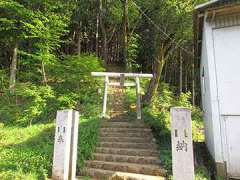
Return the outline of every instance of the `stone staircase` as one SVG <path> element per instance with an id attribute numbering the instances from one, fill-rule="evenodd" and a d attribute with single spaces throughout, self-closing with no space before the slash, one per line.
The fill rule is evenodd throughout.
<path id="1" fill-rule="evenodd" d="M 111 105 L 111 110 L 110 114 L 112 118 L 109 120 L 102 120 L 99 135 L 99 141 L 92 159 L 85 162 L 85 168 L 81 170 L 80 175 L 90 177 L 95 180 L 163 180 L 166 172 L 161 166 L 161 163 L 159 157 L 159 153 L 150 127 L 146 125 L 143 121 L 139 120 L 130 121 L 125 113 L 123 102 L 123 89 L 117 88 L 112 88 L 113 97 L 110 99 Z"/>
<path id="2" fill-rule="evenodd" d="M 132 179 L 141 180 L 161 180 L 165 176 L 166 172 L 161 166 L 161 163 L 158 156 L 159 154 L 150 128 L 141 121 L 129 122 L 126 120 L 120 120 L 114 121 L 114 120 L 104 121 L 101 123 L 99 143 L 94 154 L 94 160 L 90 160 L 85 162 L 85 169 L 81 170 L 81 175 L 92 177 L 94 179 L 99 179 L 134 180 Z"/>

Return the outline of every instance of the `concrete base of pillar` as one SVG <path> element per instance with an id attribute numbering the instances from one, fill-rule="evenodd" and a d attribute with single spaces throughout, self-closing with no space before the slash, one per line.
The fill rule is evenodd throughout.
<path id="1" fill-rule="evenodd" d="M 217 176 L 221 177 L 222 179 L 227 180 L 228 179 L 227 172 L 226 163 L 224 163 L 216 162 L 215 164 L 216 168 Z"/>

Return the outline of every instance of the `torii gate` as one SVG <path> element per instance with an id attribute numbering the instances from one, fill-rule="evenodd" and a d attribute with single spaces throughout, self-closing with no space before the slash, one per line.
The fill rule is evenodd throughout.
<path id="1" fill-rule="evenodd" d="M 106 117 L 107 103 L 108 90 L 108 86 L 115 86 L 128 87 L 135 86 L 136 88 L 136 94 L 137 98 L 136 103 L 137 107 L 136 109 L 137 115 L 137 119 L 141 119 L 141 104 L 140 85 L 140 78 L 151 78 L 154 76 L 151 74 L 146 74 L 128 73 L 122 73 L 104 72 L 91 72 L 92 76 L 99 77 L 105 77 L 105 79 L 104 86 L 105 84 L 104 91 L 103 106 L 102 117 Z M 125 77 L 135 78 L 135 83 L 125 83 L 124 81 Z M 120 78 L 120 82 L 111 82 L 109 81 L 109 77 L 116 78 Z"/>

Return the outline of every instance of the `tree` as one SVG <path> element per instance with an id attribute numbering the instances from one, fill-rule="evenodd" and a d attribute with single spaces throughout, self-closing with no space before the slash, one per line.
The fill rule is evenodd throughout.
<path id="1" fill-rule="evenodd" d="M 103 4 L 102 0 L 99 0 L 99 13 L 100 25 L 103 38 L 103 60 L 104 58 L 105 68 L 108 62 L 108 47 L 107 32 L 104 21 L 103 5 Z"/>
<path id="2" fill-rule="evenodd" d="M 145 99 L 148 104 L 155 95 L 162 81 L 168 82 L 172 86 L 176 86 L 180 92 L 192 89 L 193 95 L 199 96 L 199 92 L 195 90 L 198 85 L 194 79 L 197 79 L 198 65 L 194 63 L 194 69 L 192 64 L 193 58 L 191 55 L 192 49 L 192 10 L 196 3 L 202 0 L 169 0 L 165 1 L 157 0 L 102 0 L 90 1 L 80 0 L 70 1 L 58 0 L 54 1 L 48 0 L 39 1 L 33 0 L 26 1 L 8 0 L 4 0 L 0 2 L 0 44 L 2 51 L 0 54 L 0 65 L 9 75 L 9 88 L 13 93 L 16 82 L 32 81 L 45 84 L 49 84 L 51 80 L 49 76 L 49 67 L 62 59 L 66 55 L 82 55 L 86 53 L 94 53 L 103 60 L 106 68 L 109 63 L 123 63 L 128 66 L 128 71 L 152 72 L 154 76 L 149 86 Z"/>
<path id="3" fill-rule="evenodd" d="M 150 104 L 152 100 L 152 99 L 156 94 L 157 90 L 159 86 L 161 76 L 163 69 L 164 66 L 167 59 L 169 55 L 169 53 L 172 47 L 171 40 L 169 39 L 163 40 L 165 39 L 161 40 L 159 41 L 161 41 L 157 51 L 158 52 L 155 59 L 153 66 L 153 77 L 150 82 L 148 89 L 148 90 L 144 99 L 145 103 Z"/>
<path id="4" fill-rule="evenodd" d="M 131 69 L 131 64 L 127 62 L 128 54 L 128 31 L 129 27 L 128 16 L 128 0 L 122 0 L 123 6 L 123 60 L 127 67 L 127 69 Z"/>
<path id="5" fill-rule="evenodd" d="M 11 58 L 9 87 L 10 93 L 14 93 L 15 89 L 17 72 L 18 56 L 19 43 L 23 40 L 28 38 L 29 33 L 32 29 L 31 21 L 33 18 L 33 13 L 24 7 L 24 6 L 17 2 L 9 0 L 5 0 L 5 1 L 0 2 L 0 8 L 1 14 L 0 21 L 2 25 L 1 24 L 0 31 L 0 39 L 8 44 L 8 47 L 12 49 L 12 54 Z"/>
<path id="6" fill-rule="evenodd" d="M 24 56 L 24 58 L 35 59 L 37 63 L 41 68 L 42 80 L 43 84 L 47 82 L 46 68 L 45 65 L 50 61 L 54 59 L 54 51 L 59 48 L 62 41 L 61 37 L 67 32 L 66 29 L 68 25 L 70 16 L 71 15 L 70 11 L 72 4 L 61 0 L 58 1 L 57 5 L 50 1 L 38 2 L 34 1 L 30 1 L 18 3 L 18 2 L 11 0 L 5 0 L 0 3 L 0 10 L 1 12 L 0 21 L 2 25 L 0 29 L 0 33 L 2 36 L 1 41 L 6 43 L 12 52 L 10 67 L 10 72 L 9 89 L 11 93 L 14 93 L 17 76 L 17 66 L 21 66 L 21 62 L 18 62 L 18 56 Z M 26 62 L 24 64 L 31 63 L 33 61 Z M 36 65 L 33 63 L 31 69 Z"/>
<path id="7" fill-rule="evenodd" d="M 169 58 L 180 52 L 186 52 L 191 55 L 191 48 L 186 50 L 183 46 L 188 42 L 192 40 L 192 18 L 191 13 L 194 7 L 194 1 L 182 1 L 170 0 L 168 1 L 154 1 L 148 4 L 150 13 L 147 12 L 147 19 L 151 21 L 150 25 L 154 27 L 154 31 L 151 27 L 149 32 L 157 35 L 152 37 L 154 42 L 159 41 L 151 48 L 155 50 L 154 51 L 155 57 L 153 57 L 153 69 L 152 69 L 154 77 L 151 81 L 147 92 L 145 98 L 145 103 L 149 104 L 152 100 L 156 93 L 159 86 L 159 81 L 161 81 L 162 70 L 165 64 L 165 62 L 169 60 Z M 179 84 L 182 86 L 182 80 Z M 178 71 L 182 72 L 183 68 Z M 175 60 L 175 64 L 179 62 Z M 180 91 L 181 91 L 182 87 L 179 87 Z M 182 58 L 181 55 L 177 57 Z M 155 30 L 158 33 L 154 33 Z M 170 63 L 166 64 L 170 66 Z M 172 72 L 176 73 L 176 70 Z M 184 66 L 179 66 L 182 68 Z M 178 51 L 175 49 L 179 49 Z M 169 76 L 173 76 L 172 74 Z M 176 80 L 178 81 L 182 79 Z"/>

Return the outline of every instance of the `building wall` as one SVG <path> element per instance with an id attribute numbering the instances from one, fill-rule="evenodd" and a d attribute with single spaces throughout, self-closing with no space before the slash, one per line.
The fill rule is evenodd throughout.
<path id="1" fill-rule="evenodd" d="M 223 153 L 221 133 L 221 127 L 219 111 L 218 96 L 217 83 L 216 74 L 215 59 L 214 54 L 213 31 L 212 27 L 213 23 L 207 20 L 206 15 L 205 18 L 203 32 L 202 52 L 201 61 L 202 63 L 201 68 L 201 72 L 204 65 L 205 69 L 205 91 L 203 88 L 203 79 L 202 82 L 202 94 L 204 94 L 202 97 L 203 106 L 205 123 L 206 139 L 207 146 L 212 156 L 217 163 L 224 163 L 223 157 Z"/>
<path id="2" fill-rule="evenodd" d="M 240 90 L 240 83 L 239 72 L 240 63 L 239 59 L 240 55 L 240 14 L 231 14 L 207 19 L 205 14 L 205 18 L 203 32 L 201 64 L 201 75 L 205 74 L 203 79 L 203 76 L 201 81 L 202 89 L 202 99 L 205 123 L 206 144 L 212 156 L 215 160 L 217 164 L 220 164 L 220 171 L 227 168 L 228 175 L 229 177 L 238 178 L 240 177 L 240 139 L 239 141 L 240 133 L 240 98 L 239 94 Z"/>
<path id="3" fill-rule="evenodd" d="M 208 59 L 206 43 L 206 34 L 204 30 L 203 35 L 202 46 L 201 65 L 200 72 L 201 78 L 201 82 L 202 100 L 203 112 L 205 123 L 205 134 L 206 142 L 208 149 L 213 157 L 215 157 L 214 138 L 213 132 L 212 113 L 212 108 L 210 100 L 211 98 L 210 89 L 210 85 L 209 72 L 210 70 L 208 66 Z"/>
<path id="4" fill-rule="evenodd" d="M 213 29 L 214 47 L 216 69 L 217 77 L 217 81 L 219 98 L 220 114 L 223 115 L 229 115 L 240 116 L 240 98 L 239 94 L 240 90 L 240 84 L 239 71 L 240 63 L 239 59 L 240 55 L 240 26 L 236 24 L 233 26 L 231 22 L 238 22 L 237 19 L 234 21 L 229 20 L 229 22 L 224 23 L 224 19 L 229 19 L 227 18 L 223 18 L 223 23 L 219 24 L 225 24 L 225 26 L 219 27 Z M 235 15 L 231 17 L 236 17 Z"/>
<path id="5" fill-rule="evenodd" d="M 239 141 L 240 133 L 240 98 L 239 94 L 240 90 L 240 84 L 239 71 L 240 63 L 239 59 L 240 55 L 240 27 L 237 23 L 240 21 L 234 21 L 228 17 L 223 19 L 229 19 L 229 22 L 223 23 L 225 26 L 213 28 L 214 46 L 215 63 L 216 68 L 219 105 L 220 114 L 221 120 L 221 128 L 223 147 L 223 156 L 227 166 L 228 174 L 231 177 L 240 177 L 240 139 Z M 236 22 L 235 26 L 232 22 Z M 236 17 L 235 15 L 230 17 Z"/>

